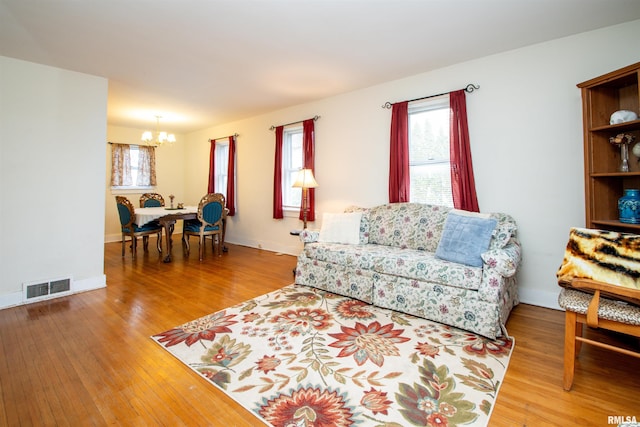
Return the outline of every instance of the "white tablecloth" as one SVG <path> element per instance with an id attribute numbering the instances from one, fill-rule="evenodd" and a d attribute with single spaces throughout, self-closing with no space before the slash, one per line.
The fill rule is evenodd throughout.
<path id="1" fill-rule="evenodd" d="M 193 213 L 197 213 L 197 206 L 185 206 L 184 209 L 172 209 L 165 207 L 136 208 L 135 209 L 136 220 L 135 222 L 139 227 L 161 217 L 168 215 L 174 214 Z"/>

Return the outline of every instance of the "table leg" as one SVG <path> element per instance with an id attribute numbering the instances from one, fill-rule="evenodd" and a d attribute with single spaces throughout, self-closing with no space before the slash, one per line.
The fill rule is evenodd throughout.
<path id="1" fill-rule="evenodd" d="M 222 221 L 223 226 L 222 233 L 222 237 L 221 242 L 220 244 L 222 248 L 222 252 L 226 253 L 227 251 L 228 253 L 228 248 L 226 247 L 224 243 L 225 243 L 226 225 L 227 220 L 226 219 L 226 214 Z"/>
<path id="2" fill-rule="evenodd" d="M 168 219 L 164 220 L 160 219 L 160 225 L 164 228 L 165 232 L 165 255 L 163 261 L 165 263 L 171 262 L 172 238 L 172 232 L 173 226 L 177 221 L 174 219 Z"/>

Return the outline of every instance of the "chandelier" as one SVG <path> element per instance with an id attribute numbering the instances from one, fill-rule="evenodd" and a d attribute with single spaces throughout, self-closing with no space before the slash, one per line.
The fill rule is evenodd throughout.
<path id="1" fill-rule="evenodd" d="M 162 116 L 156 116 L 156 130 L 155 135 L 150 131 L 145 131 L 142 135 L 142 141 L 149 145 L 161 146 L 166 143 L 172 145 L 176 140 L 175 135 L 163 131 L 159 131 L 159 123 Z"/>

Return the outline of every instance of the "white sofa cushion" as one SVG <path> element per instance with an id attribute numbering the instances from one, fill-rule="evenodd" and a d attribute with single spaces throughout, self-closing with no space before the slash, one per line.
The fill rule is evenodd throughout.
<path id="1" fill-rule="evenodd" d="M 360 225 L 362 212 L 355 212 L 351 213 L 323 213 L 322 226 L 319 235 L 318 242 L 333 243 L 356 244 L 360 243 Z"/>

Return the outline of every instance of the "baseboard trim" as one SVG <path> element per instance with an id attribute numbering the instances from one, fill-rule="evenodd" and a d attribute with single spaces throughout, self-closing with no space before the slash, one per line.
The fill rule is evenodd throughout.
<path id="1" fill-rule="evenodd" d="M 297 236 L 292 236 L 291 243 L 288 245 L 284 245 L 279 242 L 273 241 L 260 241 L 240 239 L 232 241 L 226 240 L 227 243 L 254 248 L 257 249 L 294 256 L 298 256 L 302 250 L 302 245 Z"/>
<path id="2" fill-rule="evenodd" d="M 537 290 L 524 287 L 519 287 L 518 291 L 520 302 L 552 309 L 563 310 L 558 303 L 558 296 L 560 291 L 560 287 L 557 292 L 553 292 Z"/>
<path id="3" fill-rule="evenodd" d="M 68 297 L 78 293 L 102 288 L 106 287 L 106 277 L 103 273 L 103 275 L 93 277 L 79 280 L 74 279 L 73 284 L 73 292 L 70 294 L 66 294 L 59 297 Z M 1 295 L 0 296 L 0 309 L 2 309 L 33 303 L 51 300 L 57 298 L 54 296 L 45 300 L 33 301 L 28 301 L 24 300 L 24 295 L 22 291 Z"/>

